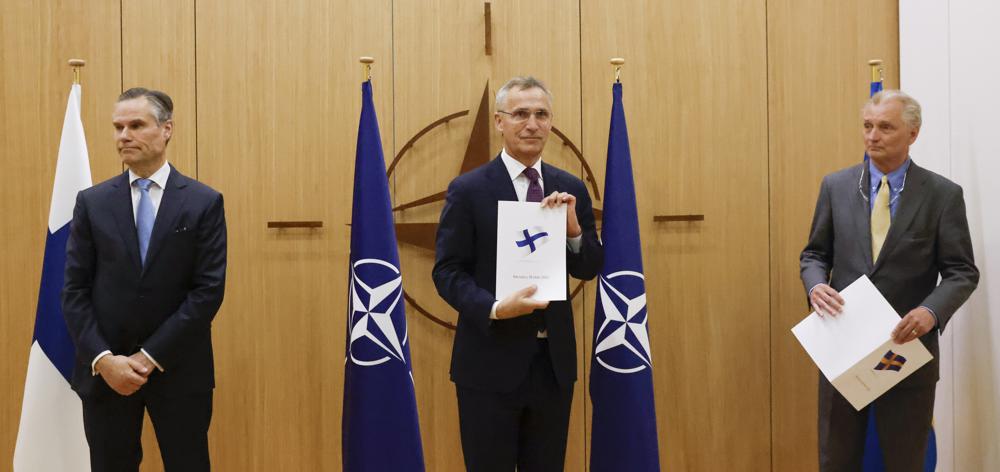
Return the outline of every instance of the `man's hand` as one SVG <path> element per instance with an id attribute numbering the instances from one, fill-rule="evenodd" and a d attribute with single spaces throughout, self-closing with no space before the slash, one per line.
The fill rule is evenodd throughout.
<path id="1" fill-rule="evenodd" d="M 827 315 L 836 316 L 842 312 L 844 301 L 838 292 L 827 284 L 818 284 L 810 292 L 809 297 L 811 305 L 818 315 L 823 316 Z"/>
<path id="2" fill-rule="evenodd" d="M 567 238 L 573 238 L 582 235 L 582 229 L 578 221 L 575 211 L 576 197 L 570 193 L 553 191 L 550 195 L 544 198 L 541 202 L 542 207 L 550 208 L 554 208 L 561 204 L 568 204 L 567 213 L 567 223 L 566 234 Z"/>
<path id="3" fill-rule="evenodd" d="M 526 315 L 531 313 L 535 310 L 547 307 L 549 303 L 548 301 L 541 301 L 530 298 L 537 290 L 537 285 L 532 285 L 514 292 L 501 301 L 496 308 L 496 315 L 497 319 L 508 319 Z"/>
<path id="4" fill-rule="evenodd" d="M 932 313 L 927 309 L 923 307 L 917 307 L 904 316 L 891 333 L 893 340 L 896 344 L 904 344 L 913 340 L 929 332 L 934 328 L 936 321 Z"/>
<path id="5" fill-rule="evenodd" d="M 134 393 L 147 382 L 147 377 L 151 369 L 147 369 L 143 364 L 130 357 L 119 355 L 106 355 L 97 362 L 95 369 L 113 390 L 123 396 L 128 396 Z"/>
<path id="6" fill-rule="evenodd" d="M 156 369 L 156 367 L 149 358 L 140 351 L 132 354 L 129 358 L 138 362 L 146 369 L 146 373 L 139 373 L 144 377 L 148 378 L 151 373 Z"/>

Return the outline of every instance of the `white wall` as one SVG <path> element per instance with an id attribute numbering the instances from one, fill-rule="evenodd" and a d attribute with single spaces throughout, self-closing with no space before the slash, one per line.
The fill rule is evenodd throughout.
<path id="1" fill-rule="evenodd" d="M 1000 471 L 1000 2 L 989 0 L 900 0 L 899 5 L 901 88 L 920 100 L 924 109 L 924 126 L 911 154 L 916 162 L 952 179 L 963 186 L 977 264 L 981 272 L 980 287 L 952 321 L 942 339 L 942 378 L 939 384 L 935 417 L 939 451 L 939 471 Z"/>

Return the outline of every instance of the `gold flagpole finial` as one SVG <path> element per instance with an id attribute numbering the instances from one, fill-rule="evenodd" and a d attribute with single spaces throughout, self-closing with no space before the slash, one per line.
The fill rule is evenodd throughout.
<path id="1" fill-rule="evenodd" d="M 364 65 L 365 78 L 366 82 L 371 80 L 371 66 L 375 61 L 373 57 L 367 56 L 362 56 L 358 61 Z"/>
<path id="2" fill-rule="evenodd" d="M 80 84 L 80 68 L 84 67 L 86 63 L 84 59 L 71 59 L 67 62 L 73 70 L 74 75 L 73 84 Z"/>
<path id="3" fill-rule="evenodd" d="M 870 66 L 872 75 L 871 82 L 883 82 L 883 70 L 882 66 L 883 62 L 881 59 L 873 59 L 868 61 L 868 65 Z"/>
<path id="4" fill-rule="evenodd" d="M 625 62 L 625 58 L 616 57 L 610 59 L 610 63 L 615 67 L 615 82 L 620 84 L 620 77 L 622 66 Z"/>

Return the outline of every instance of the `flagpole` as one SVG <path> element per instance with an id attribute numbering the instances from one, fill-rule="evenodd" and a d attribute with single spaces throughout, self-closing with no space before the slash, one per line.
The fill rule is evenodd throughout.
<path id="1" fill-rule="evenodd" d="M 594 472 L 607 472 L 623 470 L 634 472 L 660 472 L 651 353 L 647 325 L 650 315 L 646 303 L 647 289 L 642 261 L 642 250 L 636 201 L 635 183 L 623 102 L 623 85 L 620 80 L 625 58 L 610 58 L 614 73 L 604 189 L 603 219 L 601 233 L 605 257 L 596 281 L 589 390 L 591 403 L 590 470 Z M 615 334 L 628 329 L 629 337 Z M 621 301 L 628 307 L 627 314 L 622 309 Z"/>
<path id="2" fill-rule="evenodd" d="M 622 67 L 625 63 L 625 59 L 620 57 L 610 58 L 610 63 L 614 66 L 615 76 L 615 83 L 620 83 L 620 78 Z"/>
<path id="3" fill-rule="evenodd" d="M 883 82 L 883 70 L 882 66 L 883 62 L 881 59 L 872 59 L 867 62 L 871 69 L 871 82 Z"/>
<path id="4" fill-rule="evenodd" d="M 29 352 L 22 405 L 12 463 L 14 472 L 49 470 L 90 472 L 89 451 L 83 421 L 82 404 L 79 396 L 71 389 L 71 378 L 74 361 L 74 347 L 64 319 L 59 299 L 64 280 L 66 249 L 75 198 L 80 191 L 90 187 L 92 183 L 83 125 L 80 116 L 80 68 L 86 64 L 83 59 L 72 59 L 67 62 L 73 68 L 74 80 L 67 98 L 60 136 L 47 223 L 46 238 L 31 347 Z"/>
<path id="5" fill-rule="evenodd" d="M 372 65 L 375 61 L 373 57 L 367 56 L 363 56 L 359 58 L 359 62 L 365 66 L 363 66 L 365 81 L 371 81 L 371 69 Z"/>
<path id="6" fill-rule="evenodd" d="M 80 84 L 80 69 L 86 65 L 86 61 L 82 59 L 71 59 L 67 62 L 73 70 L 74 77 L 73 84 L 78 85 Z"/>
<path id="7" fill-rule="evenodd" d="M 425 468 L 419 423 L 402 287 L 405 273 L 401 271 L 385 160 L 372 91 L 371 72 L 372 57 L 360 57 L 366 81 L 360 85 L 361 103 L 355 161 L 348 276 L 348 320 L 344 366 L 343 413 L 341 417 L 341 470 L 348 472 L 387 470 L 403 472 L 425 472 Z"/>

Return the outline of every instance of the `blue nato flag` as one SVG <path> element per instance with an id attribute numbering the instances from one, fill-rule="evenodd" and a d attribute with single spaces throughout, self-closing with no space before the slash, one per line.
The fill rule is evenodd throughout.
<path id="1" fill-rule="evenodd" d="M 344 471 L 424 471 L 424 466 L 402 290 L 402 280 L 383 151 L 372 95 L 371 80 L 362 83 L 362 107 L 357 141 L 348 278 L 348 305 L 342 428 L 342 462 Z"/>
<path id="2" fill-rule="evenodd" d="M 865 448 L 863 459 L 863 472 L 880 472 L 886 470 L 875 423 L 874 404 L 869 409 L 869 415 L 866 433 Z M 933 426 L 929 434 L 924 466 L 925 472 L 933 472 L 936 468 L 937 458 L 936 437 Z M 879 80 L 870 82 L 870 97 L 883 90 L 883 80 Z M 866 152 L 863 161 L 867 163 L 869 158 Z"/>
<path id="3" fill-rule="evenodd" d="M 603 213 L 602 238 L 605 253 L 604 264 L 598 278 L 590 385 L 592 416 L 591 470 L 596 472 L 613 471 L 659 471 L 659 462 L 650 349 L 647 326 L 648 317 L 636 202 L 628 135 L 622 101 L 622 85 L 615 82 L 609 136 Z"/>

